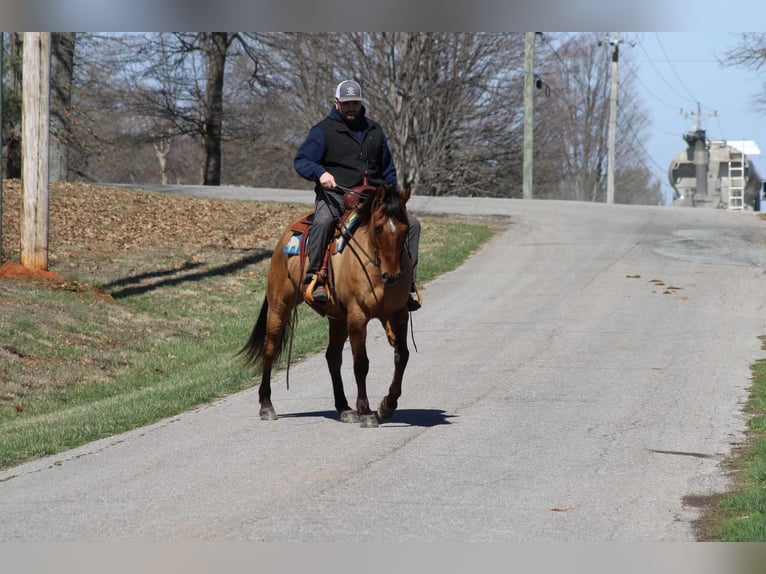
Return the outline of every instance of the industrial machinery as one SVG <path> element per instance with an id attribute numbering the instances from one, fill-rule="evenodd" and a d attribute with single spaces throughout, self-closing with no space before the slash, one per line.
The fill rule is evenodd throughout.
<path id="1" fill-rule="evenodd" d="M 668 171 L 669 182 L 675 191 L 674 206 L 709 207 L 734 210 L 749 210 L 760 211 L 764 185 L 753 163 L 748 156 L 761 154 L 755 141 L 742 141 L 708 140 L 704 130 L 696 129 L 683 135 L 688 147 L 673 158 Z"/>

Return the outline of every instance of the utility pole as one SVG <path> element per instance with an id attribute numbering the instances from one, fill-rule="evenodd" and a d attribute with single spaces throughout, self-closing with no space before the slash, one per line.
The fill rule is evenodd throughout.
<path id="1" fill-rule="evenodd" d="M 606 203 L 610 204 L 614 203 L 615 185 L 615 150 L 617 99 L 618 77 L 619 43 L 619 32 L 615 32 L 610 42 L 612 49 L 611 80 L 609 125 L 608 128 L 608 149 L 607 182 L 607 194 Z"/>
<path id="2" fill-rule="evenodd" d="M 22 266 L 35 270 L 48 270 L 49 174 L 49 138 L 50 64 L 51 32 L 25 32 L 23 36 L 22 131 L 22 162 L 23 214 L 21 224 L 20 262 Z"/>
<path id="3" fill-rule="evenodd" d="M 706 117 L 717 117 L 717 111 L 713 111 L 712 113 L 701 114 L 701 106 L 698 101 L 696 104 L 696 112 L 685 112 L 681 109 L 681 114 L 687 117 L 694 115 L 695 119 L 693 132 L 701 129 L 701 119 L 703 115 Z"/>
<path id="4" fill-rule="evenodd" d="M 534 157 L 533 150 L 534 114 L 534 97 L 535 81 L 534 62 L 535 58 L 534 53 L 535 32 L 527 32 L 525 39 L 525 66 L 524 89 L 524 121 L 523 144 L 523 199 L 533 199 L 533 167 Z"/>

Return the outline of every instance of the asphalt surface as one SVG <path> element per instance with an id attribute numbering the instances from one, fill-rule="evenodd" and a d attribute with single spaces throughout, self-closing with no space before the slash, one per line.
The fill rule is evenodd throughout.
<path id="1" fill-rule="evenodd" d="M 282 372 L 275 374 L 273 398 L 280 420 L 260 422 L 255 388 L 141 429 L 0 472 L 0 541 L 298 541 L 307 542 L 542 541 L 692 541 L 697 497 L 724 490 L 728 483 L 721 464 L 746 427 L 742 408 L 750 383 L 750 365 L 764 356 L 758 336 L 766 335 L 763 303 L 766 223 L 751 213 L 544 201 L 412 197 L 410 207 L 415 214 L 440 213 L 505 219 L 508 228 L 458 269 L 424 286 L 425 307 L 413 314 L 414 338 L 398 414 L 375 430 L 336 422 L 330 383 L 322 353 L 291 366 L 289 391 Z M 379 325 L 371 324 L 368 344 L 371 364 L 368 388 L 373 405 L 386 393 L 394 359 Z M 264 200 L 311 202 L 311 193 L 237 188 L 188 188 L 186 193 Z M 343 366 L 349 399 L 355 396 L 349 351 Z"/>

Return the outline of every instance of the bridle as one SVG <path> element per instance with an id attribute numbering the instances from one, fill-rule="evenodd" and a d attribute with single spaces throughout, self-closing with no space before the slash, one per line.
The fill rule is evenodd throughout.
<path id="1" fill-rule="evenodd" d="M 375 249 L 372 257 L 353 234 L 349 234 L 349 242 L 353 243 L 358 250 L 365 256 L 366 262 L 371 264 L 377 268 L 381 267 L 380 249 L 373 230 L 372 237 L 372 241 Z M 327 205 L 331 212 L 336 225 L 341 230 L 345 229 L 345 224 L 342 220 L 341 214 L 337 213 L 332 203 L 327 196 L 327 191 L 324 187 L 320 187 Z M 344 192 L 355 196 L 362 199 L 365 195 L 364 191 L 360 191 L 340 185 L 335 186 Z M 372 199 L 368 194 L 367 199 Z"/>

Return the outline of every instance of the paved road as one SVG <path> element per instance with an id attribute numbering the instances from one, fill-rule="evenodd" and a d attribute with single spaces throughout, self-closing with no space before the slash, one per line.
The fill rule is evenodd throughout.
<path id="1" fill-rule="evenodd" d="M 255 388 L 179 416 L 0 473 L 0 541 L 158 540 L 303 541 L 693 541 L 691 522 L 698 510 L 683 501 L 725 488 L 721 462 L 742 434 L 750 364 L 764 356 L 758 336 L 766 334 L 763 303 L 766 223 L 749 213 L 523 200 L 434 199 L 414 197 L 411 208 L 420 213 L 459 213 L 507 218 L 509 228 L 457 270 L 426 285 L 424 308 L 413 315 L 415 343 L 397 416 L 374 430 L 335 422 L 329 378 L 321 354 L 293 365 L 289 392 L 281 372 L 275 380 L 273 398 L 281 420 L 269 423 L 258 420 Z M 376 324 L 370 334 L 370 400 L 376 404 L 388 386 L 393 358 Z M 239 197 L 311 201 L 306 193 L 232 188 L 222 191 Z M 348 354 L 344 366 L 350 396 L 354 396 Z"/>

